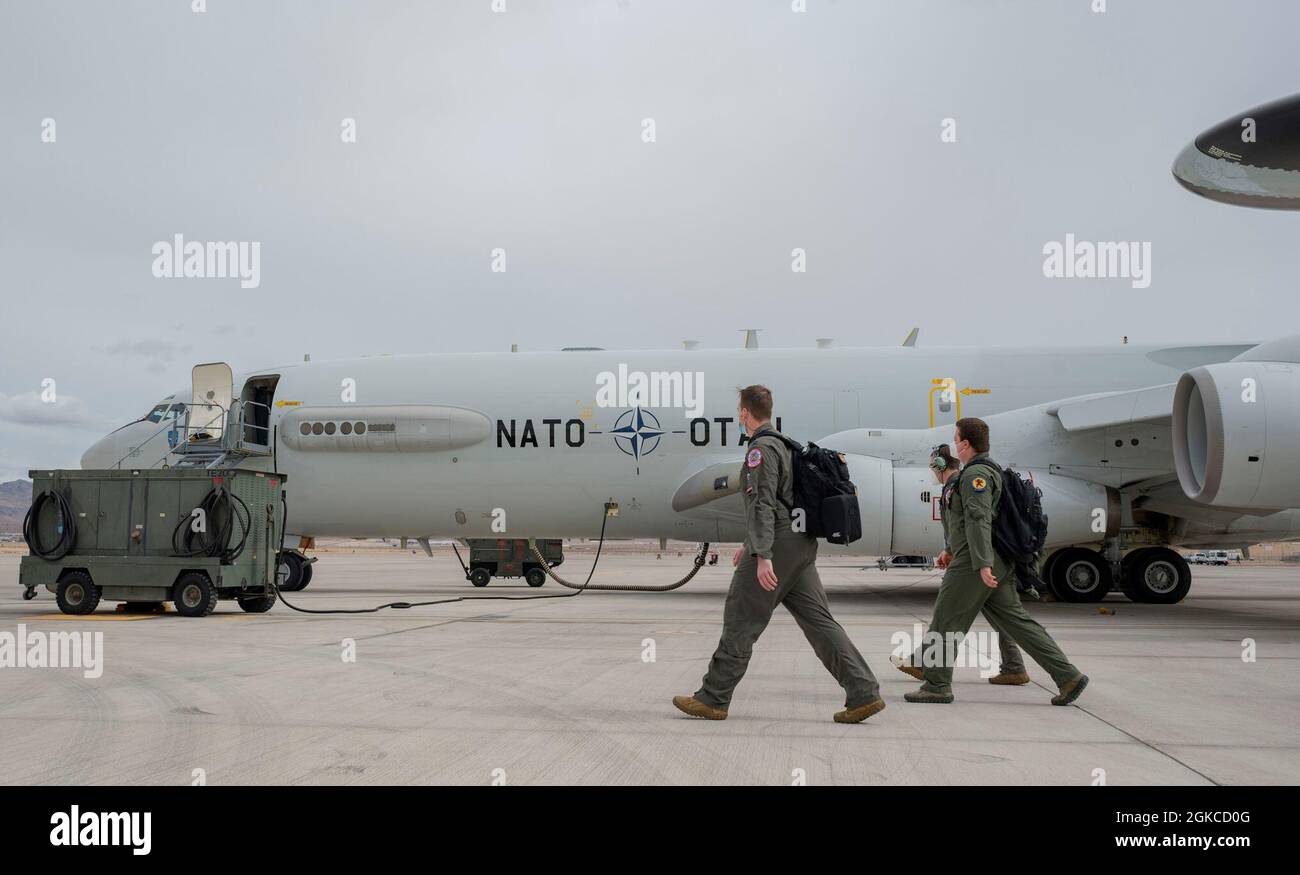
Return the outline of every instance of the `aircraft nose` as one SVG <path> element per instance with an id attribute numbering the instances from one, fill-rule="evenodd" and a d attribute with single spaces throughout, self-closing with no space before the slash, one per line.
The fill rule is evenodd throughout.
<path id="1" fill-rule="evenodd" d="M 80 466 L 83 470 L 92 469 L 100 469 L 110 467 L 116 461 L 117 457 L 113 455 L 113 448 L 116 444 L 111 434 L 102 438 L 89 447 L 82 455 L 80 461 Z"/>
<path id="2" fill-rule="evenodd" d="M 127 457 L 134 459 L 130 464 L 139 465 L 142 448 L 149 444 L 157 426 L 147 422 L 135 422 L 118 429 L 103 437 L 84 452 L 80 461 L 81 469 L 103 469 L 115 467 Z"/>

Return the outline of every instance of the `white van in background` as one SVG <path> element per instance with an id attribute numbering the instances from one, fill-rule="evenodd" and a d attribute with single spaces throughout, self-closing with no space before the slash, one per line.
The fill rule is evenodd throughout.
<path id="1" fill-rule="evenodd" d="M 1205 565 L 1228 565 L 1232 557 L 1230 556 L 1229 551 L 1223 550 L 1211 550 L 1209 551 L 1200 551 L 1189 556 L 1187 560 L 1190 564 Z M 1236 551 L 1233 552 L 1237 552 L 1237 558 L 1240 559 L 1240 553 Z"/>

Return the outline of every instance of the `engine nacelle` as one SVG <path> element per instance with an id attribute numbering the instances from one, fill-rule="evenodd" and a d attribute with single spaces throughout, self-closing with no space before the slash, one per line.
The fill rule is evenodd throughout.
<path id="1" fill-rule="evenodd" d="M 890 460 L 872 456 L 846 453 L 845 460 L 850 472 L 850 477 L 857 491 L 863 531 L 862 539 L 849 546 L 848 550 L 855 554 L 874 555 L 890 555 L 894 516 L 894 465 Z"/>
<path id="2" fill-rule="evenodd" d="M 858 454 L 845 454 L 852 480 L 857 488 L 863 526 L 863 539 L 851 546 L 851 552 L 872 555 L 902 554 L 935 556 L 944 547 L 940 501 L 941 489 L 928 467 L 897 465 L 888 459 Z M 1047 547 L 1096 542 L 1118 534 L 1120 522 L 1119 494 L 1104 486 L 1042 471 L 1019 471 L 1041 490 L 1043 509 L 1049 520 Z"/>
<path id="3" fill-rule="evenodd" d="M 1238 360 L 1191 369 L 1181 377 L 1175 391 L 1172 421 L 1175 466 L 1183 490 L 1189 498 L 1211 505 L 1266 510 L 1300 507 L 1300 365 L 1284 362 Z"/>

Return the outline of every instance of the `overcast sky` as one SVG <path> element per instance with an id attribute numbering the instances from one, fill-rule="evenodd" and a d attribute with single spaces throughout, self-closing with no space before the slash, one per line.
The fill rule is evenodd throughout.
<path id="1" fill-rule="evenodd" d="M 488 0 L 414 3 L 212 0 L 197 14 L 188 0 L 0 4 L 0 481 L 35 467 L 74 466 L 87 444 L 187 383 L 194 361 L 228 360 L 236 367 L 387 352 L 677 346 L 684 337 L 734 347 L 742 327 L 763 327 L 762 345 L 893 345 L 917 324 L 922 345 L 1262 339 L 1295 330 L 1300 214 L 1224 207 L 1183 192 L 1168 172 L 1176 153 L 1206 127 L 1298 89 L 1300 5 L 1290 1 L 1110 0 L 1100 15 L 1089 0 L 809 0 L 802 14 L 787 0 L 506 0 L 503 14 Z M 1088 241 L 1135 240 L 1152 243 L 1152 283 L 1044 278 L 1042 246 L 1069 233 Z M 189 240 L 260 242 L 260 286 L 242 290 L 237 279 L 155 279 L 153 246 L 178 234 Z M 979 298 L 1000 306 L 1021 334 L 975 335 L 939 315 Z M 58 409 L 38 403 L 44 378 L 56 379 Z M 807 250 L 807 273 L 790 270 L 794 248 Z M 956 120 L 956 143 L 941 142 L 943 119 Z M 491 271 L 495 248 L 506 250 L 506 272 Z M 344 119 L 355 119 L 356 142 L 343 143 Z M 643 120 L 653 118 L 655 142 L 645 142 Z"/>

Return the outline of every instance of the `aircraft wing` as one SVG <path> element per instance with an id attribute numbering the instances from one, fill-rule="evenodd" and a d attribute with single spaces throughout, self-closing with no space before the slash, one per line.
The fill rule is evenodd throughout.
<path id="1" fill-rule="evenodd" d="M 1162 385 L 1123 392 L 1098 394 L 1056 403 L 1048 406 L 1047 412 L 1057 417 L 1067 432 L 1075 432 L 1171 419 L 1176 383 Z"/>

